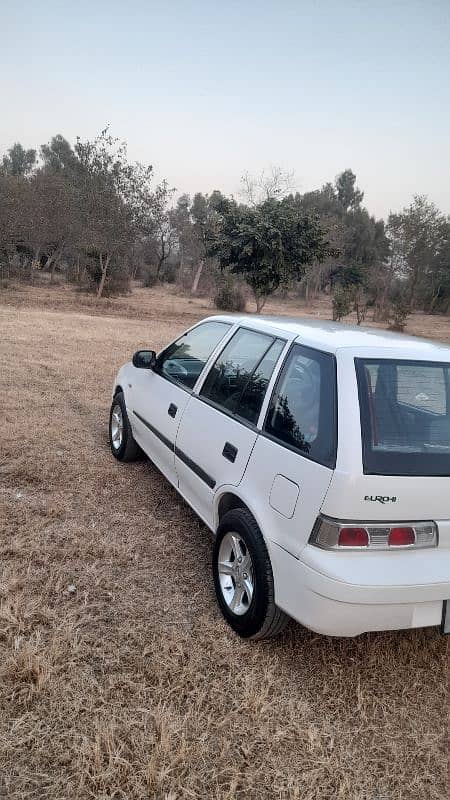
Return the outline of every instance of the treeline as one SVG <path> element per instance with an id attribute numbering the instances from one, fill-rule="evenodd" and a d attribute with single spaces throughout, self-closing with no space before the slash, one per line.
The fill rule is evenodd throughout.
<path id="1" fill-rule="evenodd" d="M 202 289 L 213 294 L 219 307 L 240 310 L 245 304 L 245 286 L 251 289 L 259 312 L 273 292 L 296 291 L 307 300 L 324 292 L 331 294 L 335 320 L 355 311 L 359 324 L 371 308 L 374 318 L 386 321 L 400 329 L 411 310 L 421 309 L 430 313 L 448 313 L 450 306 L 450 220 L 422 195 L 415 196 L 410 206 L 388 217 L 386 222 L 374 218 L 363 206 L 363 192 L 357 187 L 355 174 L 348 169 L 318 190 L 302 194 L 291 192 L 291 176 L 277 168 L 256 178 L 244 175 L 240 202 L 217 191 L 210 194 L 183 195 L 175 202 L 166 180 L 156 184 L 152 167 L 128 161 L 126 147 L 104 130 L 94 141 L 77 140 L 74 148 L 59 134 L 37 151 L 25 149 L 17 142 L 4 155 L 0 165 L 0 275 L 4 283 L 11 278 L 33 281 L 38 270 L 49 272 L 52 281 L 57 273 L 98 296 L 128 291 L 133 279 L 140 279 L 146 287 L 161 281 L 177 282 L 193 294 Z"/>

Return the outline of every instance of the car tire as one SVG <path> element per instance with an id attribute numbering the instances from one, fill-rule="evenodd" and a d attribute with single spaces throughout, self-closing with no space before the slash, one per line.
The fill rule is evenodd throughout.
<path id="1" fill-rule="evenodd" d="M 247 509 L 237 508 L 226 513 L 219 524 L 213 550 L 213 572 L 214 584 L 217 600 L 224 617 L 232 629 L 241 637 L 255 640 L 272 638 L 281 632 L 289 621 L 289 617 L 275 605 L 273 573 L 267 548 L 260 530 L 253 516 Z"/>
<path id="2" fill-rule="evenodd" d="M 111 450 L 114 457 L 121 462 L 131 462 L 139 460 L 143 457 L 143 452 L 134 439 L 126 408 L 124 396 L 122 392 L 118 392 L 114 397 L 111 406 L 109 421 L 109 438 Z"/>

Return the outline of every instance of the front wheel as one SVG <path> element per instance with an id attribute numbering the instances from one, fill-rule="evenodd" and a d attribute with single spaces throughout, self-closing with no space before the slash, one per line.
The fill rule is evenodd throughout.
<path id="1" fill-rule="evenodd" d="M 111 449 L 112 453 L 117 460 L 124 462 L 129 462 L 137 460 L 143 456 L 143 452 L 134 439 L 126 408 L 124 396 L 122 392 L 118 392 L 113 399 L 110 412 L 109 423 L 109 436 Z"/>
<path id="2" fill-rule="evenodd" d="M 232 510 L 225 514 L 219 525 L 213 549 L 213 575 L 217 600 L 225 619 L 234 631 L 244 638 L 261 639 L 274 637 L 286 627 L 289 617 L 275 605 L 273 576 L 270 560 L 262 534 L 254 518 L 247 509 L 239 508 Z"/>

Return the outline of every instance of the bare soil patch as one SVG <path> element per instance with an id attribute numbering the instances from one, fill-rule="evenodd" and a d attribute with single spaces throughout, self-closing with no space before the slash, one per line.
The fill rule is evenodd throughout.
<path id="1" fill-rule="evenodd" d="M 149 462 L 121 466 L 110 456 L 107 439 L 107 417 L 114 371 L 141 345 L 160 346 L 186 326 L 213 311 L 205 299 L 190 301 L 161 289 L 139 291 L 99 307 L 65 287 L 2 291 L 0 303 L 0 337 L 3 417 L 0 462 L 0 798 L 153 798 L 157 800 L 295 798 L 332 798 L 408 800 L 448 798 L 448 642 L 434 630 L 367 635 L 348 641 L 316 636 L 293 623 L 278 641 L 252 644 L 242 642 L 229 631 L 215 605 L 210 574 L 211 540 L 208 531 Z M 408 330 L 450 341 L 449 320 L 415 315 Z M 295 303 L 271 303 L 267 310 L 294 314 Z M 308 314 L 330 316 L 324 303 L 309 307 Z"/>

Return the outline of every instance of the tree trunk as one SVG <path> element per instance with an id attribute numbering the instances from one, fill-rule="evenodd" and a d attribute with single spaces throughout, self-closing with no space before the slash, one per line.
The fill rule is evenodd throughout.
<path id="1" fill-rule="evenodd" d="M 267 298 L 267 296 L 255 295 L 256 309 L 257 314 L 261 313 L 262 310 L 266 302 Z"/>
<path id="2" fill-rule="evenodd" d="M 429 305 L 428 309 L 428 313 L 433 314 L 437 313 L 436 312 L 436 306 L 438 302 L 440 294 L 441 287 L 440 283 L 437 289 L 433 290 L 431 299 Z"/>
<path id="3" fill-rule="evenodd" d="M 63 252 L 65 244 L 63 240 L 47 260 L 46 265 L 47 270 L 51 265 L 51 273 L 50 282 L 52 283 L 54 282 L 55 272 L 57 266 L 60 258 Z"/>
<path id="4" fill-rule="evenodd" d="M 33 284 L 34 282 L 34 275 L 35 271 L 38 267 L 40 262 L 40 248 L 37 248 L 34 256 L 31 260 L 30 267 L 30 283 Z"/>
<path id="5" fill-rule="evenodd" d="M 103 263 L 103 259 L 102 254 L 100 254 L 100 265 L 102 274 L 101 275 L 101 279 L 98 287 L 97 294 L 97 299 L 100 299 L 102 296 L 108 267 L 111 259 L 111 255 L 109 253 Z"/>
<path id="6" fill-rule="evenodd" d="M 50 262 L 51 266 L 50 283 L 54 283 L 55 272 L 58 262 L 59 258 L 59 254 L 55 253 L 51 258 Z"/>
<path id="7" fill-rule="evenodd" d="M 158 258 L 157 270 L 156 273 L 158 280 L 161 280 L 161 271 L 165 260 L 165 256 L 164 255 Z"/>
<path id="8" fill-rule="evenodd" d="M 306 302 L 307 303 L 309 303 L 310 297 L 310 290 L 311 292 L 310 284 L 310 280 L 309 276 L 305 273 L 304 279 L 301 281 L 300 286 L 300 291 L 303 287 L 303 295 Z"/>
<path id="9" fill-rule="evenodd" d="M 192 294 L 196 294 L 198 287 L 198 286 L 203 269 L 204 265 L 204 259 L 200 260 L 200 261 L 195 274 L 191 290 Z"/>
<path id="10" fill-rule="evenodd" d="M 182 284 L 184 272 L 184 248 L 182 243 L 180 241 L 180 262 L 177 279 L 178 283 Z"/>

